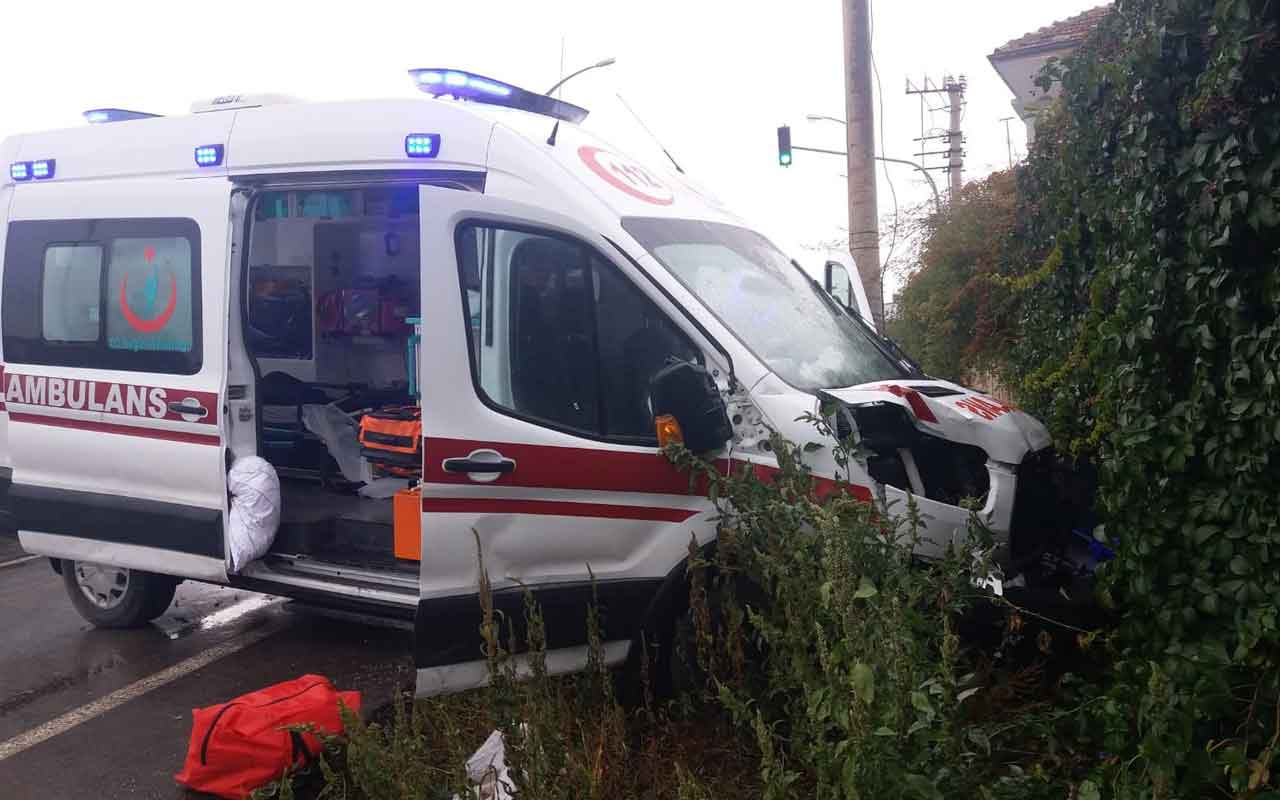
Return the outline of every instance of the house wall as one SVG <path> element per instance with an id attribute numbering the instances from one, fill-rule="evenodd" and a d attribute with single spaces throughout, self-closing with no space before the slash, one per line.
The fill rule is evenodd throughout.
<path id="1" fill-rule="evenodd" d="M 1048 93 L 1043 92 L 1035 83 L 1037 75 L 1050 58 L 1065 58 L 1075 50 L 1074 44 L 1059 48 L 990 58 L 992 65 L 1016 96 L 1011 104 L 1017 114 L 1026 124 L 1028 142 L 1034 138 L 1035 115 L 1058 93 L 1058 86 L 1053 86 Z"/>

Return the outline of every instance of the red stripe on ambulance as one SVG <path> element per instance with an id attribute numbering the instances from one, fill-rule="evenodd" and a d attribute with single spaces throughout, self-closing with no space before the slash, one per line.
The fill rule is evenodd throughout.
<path id="1" fill-rule="evenodd" d="M 221 438 L 217 435 L 204 434 L 85 420 L 19 412 L 10 412 L 10 422 L 21 423 L 113 434 L 186 443 L 217 446 L 221 444 Z"/>
<path id="2" fill-rule="evenodd" d="M 673 522 L 682 522 L 697 514 L 695 510 L 613 504 L 588 503 L 572 501 L 531 500 L 508 498 L 448 498 L 426 497 L 422 500 L 423 511 L 431 513 L 526 514 Z"/>
<path id="3" fill-rule="evenodd" d="M 476 449 L 492 449 L 517 462 L 515 470 L 498 478 L 491 486 L 500 487 L 543 488 L 681 495 L 702 494 L 705 490 L 705 482 L 675 468 L 663 453 L 641 452 L 519 443 L 511 443 L 427 437 L 425 441 L 423 479 L 425 484 L 475 485 L 466 474 L 444 471 L 443 459 L 462 456 Z M 858 499 L 869 502 L 873 497 L 869 487 L 845 483 L 813 475 L 814 492 L 819 499 L 843 490 Z M 758 479 L 768 482 L 777 471 L 775 467 L 734 458 L 734 469 L 749 465 Z M 721 471 L 727 468 L 728 462 L 720 458 L 715 463 Z"/>
<path id="4" fill-rule="evenodd" d="M 195 422 L 216 427 L 218 416 L 218 397 L 216 393 L 142 385 L 8 372 L 2 372 L 0 376 L 4 388 L 3 399 L 6 405 L 15 404 L 54 409 L 80 410 L 110 414 L 123 418 Z M 184 416 L 171 410 L 168 403 L 191 401 L 208 411 L 203 417 Z"/>

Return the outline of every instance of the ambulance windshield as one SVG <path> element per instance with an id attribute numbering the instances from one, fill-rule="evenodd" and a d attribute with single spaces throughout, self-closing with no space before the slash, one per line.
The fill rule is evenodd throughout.
<path id="1" fill-rule="evenodd" d="M 711 222 L 663 218 L 624 218 L 622 226 L 712 312 L 740 341 L 786 382 L 805 391 L 852 386 L 869 382 L 906 377 L 907 373 L 865 329 L 821 295 L 822 290 L 763 236 L 745 228 Z"/>

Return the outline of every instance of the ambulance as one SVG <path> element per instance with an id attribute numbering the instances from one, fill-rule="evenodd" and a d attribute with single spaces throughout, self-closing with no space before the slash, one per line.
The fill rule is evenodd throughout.
<path id="1" fill-rule="evenodd" d="M 24 551 L 49 557 L 81 615 L 103 628 L 140 625 L 164 612 L 179 581 L 194 580 L 414 619 L 419 691 L 426 694 L 481 685 L 487 678 L 477 639 L 481 555 L 497 608 L 518 619 L 525 586 L 547 615 L 548 669 L 566 673 L 587 663 L 585 607 L 592 596 L 604 607 L 606 660 L 624 662 L 641 630 L 659 630 L 677 606 L 690 539 L 709 546 L 716 536 L 715 509 L 661 453 L 661 443 L 678 439 L 723 467 L 776 468 L 771 433 L 800 444 L 821 489 L 839 488 L 898 510 L 912 493 L 928 528 L 920 555 L 935 553 L 967 526 L 970 504 L 1011 553 L 1034 549 L 1043 514 L 1043 464 L 1050 442 L 1044 426 L 1011 406 L 921 373 L 870 326 L 845 284 L 826 287 L 682 172 L 631 158 L 582 128 L 586 109 L 465 70 L 411 70 L 421 98 L 313 103 L 272 95 L 217 97 L 178 117 L 96 108 L 78 128 L 17 135 L 0 144 L 0 374 L 0 461 L 9 483 L 5 501 Z M 272 465 L 279 519 L 268 551 L 247 564 L 233 564 L 234 466 L 256 456 Z M 836 461 L 837 444 L 800 418 L 827 411 L 839 436 L 860 435 L 863 454 L 844 471 Z"/>

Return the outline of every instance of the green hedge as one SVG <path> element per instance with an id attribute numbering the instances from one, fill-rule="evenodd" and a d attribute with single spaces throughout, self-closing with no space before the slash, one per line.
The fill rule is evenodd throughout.
<path id="1" fill-rule="evenodd" d="M 1127 614 L 1113 644 L 1116 659 L 1103 702 L 1092 707 L 1109 760 L 1101 784 L 1117 796 L 1198 797 L 1220 792 L 1251 797 L 1278 783 L 1269 771 L 1280 744 L 1280 691 L 1280 389 L 1277 385 L 1280 346 L 1280 5 L 1273 0 L 1121 0 L 1096 33 L 1058 72 L 1063 93 L 1054 111 L 1037 125 L 1038 138 L 1018 178 L 1019 234 L 1001 254 L 1002 273 L 987 282 L 1006 346 L 997 351 L 1027 407 L 1049 421 L 1061 446 L 1096 459 L 1101 471 L 1101 503 L 1119 558 L 1106 572 L 1104 590 Z"/>

